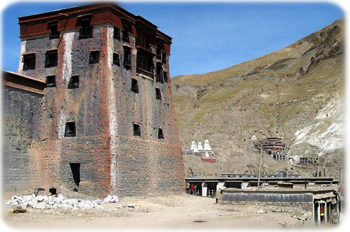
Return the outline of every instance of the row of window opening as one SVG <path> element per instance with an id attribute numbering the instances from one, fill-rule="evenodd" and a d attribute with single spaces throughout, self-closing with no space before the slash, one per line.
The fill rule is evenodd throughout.
<path id="1" fill-rule="evenodd" d="M 47 51 L 45 55 L 45 66 L 46 68 L 53 67 L 57 66 L 57 50 L 50 50 L 52 51 Z M 34 69 L 35 69 L 36 63 L 36 58 L 34 53 L 30 54 L 27 54 L 23 55 L 23 70 Z"/>
<path id="2" fill-rule="evenodd" d="M 79 76 L 77 75 L 75 75 L 71 77 L 69 82 L 68 85 L 68 89 L 72 89 L 79 88 Z M 46 86 L 49 87 L 56 87 L 56 75 L 46 76 Z M 138 82 L 136 79 L 131 79 L 131 91 L 135 93 L 139 93 Z M 159 100 L 163 99 L 162 98 L 161 95 L 161 91 L 159 88 L 155 88 L 156 99 Z"/>
<path id="3" fill-rule="evenodd" d="M 78 28 L 79 26 L 79 39 L 92 38 L 93 34 L 93 26 L 91 26 L 91 22 L 92 16 L 87 16 L 83 17 L 79 17 L 77 23 Z M 117 27 L 114 27 L 113 37 L 118 40 L 122 40 L 129 43 L 130 41 L 129 37 L 129 33 L 132 32 L 131 26 L 127 24 L 123 25 L 123 30 L 121 30 Z M 142 32 L 138 32 L 137 40 L 137 45 L 146 49 L 151 50 L 151 46 L 149 36 Z M 58 20 L 53 22 L 49 22 L 48 27 L 50 31 L 50 39 L 60 38 L 60 33 L 58 30 Z M 161 43 L 157 43 L 156 51 L 156 55 L 157 59 L 161 59 L 163 63 L 166 63 L 166 53 L 164 50 L 164 45 Z"/>
<path id="4" fill-rule="evenodd" d="M 45 58 L 45 67 L 53 67 L 57 66 L 57 62 L 58 58 L 57 50 L 46 51 Z M 153 60 L 145 58 L 141 53 L 138 57 L 138 68 L 146 70 L 153 74 Z M 23 70 L 35 69 L 36 63 L 36 57 L 34 53 L 28 54 L 23 55 Z M 161 64 L 157 63 L 156 74 L 156 78 L 157 82 L 168 82 L 168 76 L 167 72 L 163 71 Z M 130 70 L 132 65 L 131 64 L 131 49 L 127 47 L 124 47 L 124 62 L 123 64 L 125 69 Z M 99 63 L 100 57 L 100 51 L 91 51 L 89 58 L 89 64 Z M 119 66 L 120 66 L 120 59 L 119 54 L 115 53 L 113 55 L 113 64 Z"/>
<path id="5" fill-rule="evenodd" d="M 75 122 L 66 122 L 65 131 L 65 137 L 76 137 L 76 127 Z M 139 124 L 135 123 L 133 123 L 133 135 L 137 137 L 140 137 L 141 135 L 141 127 Z M 162 128 L 158 128 L 158 139 L 164 139 L 164 136 Z"/>

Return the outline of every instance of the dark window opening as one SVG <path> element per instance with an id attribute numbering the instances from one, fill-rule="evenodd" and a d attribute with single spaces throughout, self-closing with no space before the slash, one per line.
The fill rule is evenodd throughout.
<path id="1" fill-rule="evenodd" d="M 133 132 L 134 136 L 141 136 L 141 132 L 140 125 L 134 123 L 133 126 Z"/>
<path id="2" fill-rule="evenodd" d="M 158 47 L 156 52 L 157 58 L 157 59 L 161 59 L 162 57 L 162 49 Z"/>
<path id="3" fill-rule="evenodd" d="M 161 100 L 161 92 L 159 88 L 154 89 L 156 90 L 156 98 L 157 100 Z"/>
<path id="4" fill-rule="evenodd" d="M 89 64 L 94 64 L 99 62 L 100 54 L 100 52 L 98 51 L 91 51 L 90 53 Z"/>
<path id="5" fill-rule="evenodd" d="M 91 25 L 91 16 L 84 16 L 86 17 L 82 17 L 78 18 L 78 20 L 77 25 L 80 26 L 80 30 L 79 39 L 88 38 L 92 38 L 93 33 L 93 27 Z"/>
<path id="6" fill-rule="evenodd" d="M 60 36 L 60 32 L 58 30 L 58 22 L 53 22 L 49 23 L 48 27 L 50 30 L 50 34 L 49 38 L 52 39 L 59 38 Z"/>
<path id="7" fill-rule="evenodd" d="M 45 63 L 45 67 L 53 67 L 57 66 L 57 62 L 58 58 L 57 50 L 51 50 L 53 51 L 48 51 L 46 52 Z"/>
<path id="8" fill-rule="evenodd" d="M 113 64 L 119 66 L 120 66 L 119 54 L 114 53 L 113 56 Z"/>
<path id="9" fill-rule="evenodd" d="M 156 81 L 159 82 L 163 83 L 163 73 L 164 75 L 163 70 L 161 66 L 162 65 L 157 65 L 156 76 Z"/>
<path id="10" fill-rule="evenodd" d="M 158 130 L 158 139 L 164 139 L 163 131 L 160 127 Z"/>
<path id="11" fill-rule="evenodd" d="M 139 93 L 138 85 L 138 81 L 135 79 L 131 79 L 131 91 L 135 93 Z"/>
<path id="12" fill-rule="evenodd" d="M 65 137 L 75 137 L 76 135 L 76 129 L 75 122 L 67 122 L 66 124 L 65 133 Z"/>
<path id="13" fill-rule="evenodd" d="M 124 42 L 128 42 L 130 41 L 129 38 L 129 32 L 132 32 L 131 26 L 127 24 L 125 24 L 124 26 L 123 24 L 122 39 Z"/>
<path id="14" fill-rule="evenodd" d="M 167 72 L 163 72 L 163 76 L 164 82 L 168 82 L 168 73 Z"/>
<path id="15" fill-rule="evenodd" d="M 56 76 L 54 75 L 50 76 L 47 76 L 46 79 L 46 86 L 49 87 L 56 87 Z"/>
<path id="16" fill-rule="evenodd" d="M 148 50 L 150 50 L 150 46 L 148 36 L 145 34 L 141 32 L 138 32 L 137 41 L 137 45 L 139 45 L 139 46 L 144 48 Z"/>
<path id="17" fill-rule="evenodd" d="M 132 69 L 131 68 L 131 49 L 127 47 L 124 47 L 124 67 L 128 70 Z"/>
<path id="18" fill-rule="evenodd" d="M 74 182 L 76 186 L 79 186 L 80 180 L 80 163 L 70 163 L 70 167 L 72 172 Z"/>
<path id="19" fill-rule="evenodd" d="M 79 76 L 72 76 L 69 82 L 68 88 L 70 89 L 79 88 Z"/>
<path id="20" fill-rule="evenodd" d="M 114 27 L 114 31 L 113 38 L 119 40 L 120 40 L 120 29 L 116 27 Z"/>
<path id="21" fill-rule="evenodd" d="M 142 53 L 138 53 L 137 62 L 138 69 L 140 69 L 147 72 L 152 73 L 153 73 L 153 61 L 152 57 L 146 55 Z"/>
<path id="22" fill-rule="evenodd" d="M 162 57 L 162 52 L 164 48 L 164 45 L 162 44 L 157 44 L 157 52 L 156 50 L 157 59 L 161 59 Z"/>
<path id="23" fill-rule="evenodd" d="M 167 56 L 165 52 L 163 52 L 162 55 L 162 61 L 165 65 L 166 61 L 166 58 Z"/>
<path id="24" fill-rule="evenodd" d="M 35 54 L 26 54 L 28 55 L 23 55 L 23 70 L 34 69 L 35 69 Z"/>

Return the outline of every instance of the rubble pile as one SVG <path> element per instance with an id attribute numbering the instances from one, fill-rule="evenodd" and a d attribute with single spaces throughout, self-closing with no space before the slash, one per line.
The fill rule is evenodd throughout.
<path id="1" fill-rule="evenodd" d="M 15 207 L 20 207 L 24 209 L 28 208 L 41 209 L 51 209 L 78 210 L 103 209 L 103 204 L 114 203 L 119 202 L 119 198 L 114 195 L 109 195 L 103 200 L 99 199 L 93 200 L 73 199 L 65 197 L 61 194 L 49 196 L 43 195 L 38 195 L 32 194 L 34 195 L 14 196 L 6 203 L 7 206 L 17 208 Z"/>

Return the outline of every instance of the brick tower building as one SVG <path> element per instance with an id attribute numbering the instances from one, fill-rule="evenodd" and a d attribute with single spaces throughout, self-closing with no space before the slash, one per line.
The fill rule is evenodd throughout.
<path id="1" fill-rule="evenodd" d="M 34 130 L 37 135 L 31 142 L 27 149 L 31 177 L 28 185 L 32 186 L 61 184 L 71 189 L 77 188 L 79 192 L 103 196 L 110 193 L 122 196 L 184 191 L 184 170 L 176 118 L 172 98 L 169 74 L 169 61 L 171 38 L 157 29 L 155 25 L 140 16 L 136 16 L 113 4 L 102 4 L 77 7 L 19 18 L 21 45 L 21 55 L 17 75 L 33 77 L 46 82 L 46 91 L 41 99 L 39 117 Z"/>

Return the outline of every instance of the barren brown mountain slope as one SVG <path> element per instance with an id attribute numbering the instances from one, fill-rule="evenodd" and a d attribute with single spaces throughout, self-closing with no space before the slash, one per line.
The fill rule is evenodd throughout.
<path id="1" fill-rule="evenodd" d="M 344 22 L 340 20 L 302 39 L 283 49 L 247 62 L 236 65 L 220 71 L 197 75 L 178 76 L 172 79 L 174 99 L 179 123 L 180 135 L 183 147 L 189 147 L 192 140 L 203 142 L 207 137 L 219 160 L 216 165 L 204 164 L 194 157 L 185 157 L 185 167 L 188 175 L 191 169 L 196 175 L 216 175 L 223 172 L 243 173 L 248 172 L 257 172 L 257 155 L 250 149 L 251 145 L 250 137 L 254 134 L 260 139 L 271 136 L 283 137 L 289 148 L 289 155 L 302 155 L 312 156 L 323 155 L 326 159 L 326 175 L 337 176 L 343 152 L 342 129 L 344 82 L 343 59 L 344 41 L 343 36 L 344 28 Z M 263 171 L 270 173 L 282 170 L 289 170 L 293 173 L 299 173 L 306 177 L 315 174 L 315 166 L 304 167 L 297 165 L 292 171 L 288 162 L 275 161 L 270 157 L 264 154 Z"/>

